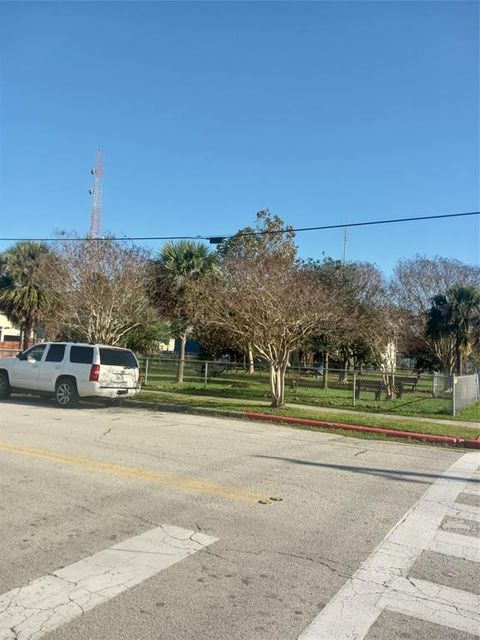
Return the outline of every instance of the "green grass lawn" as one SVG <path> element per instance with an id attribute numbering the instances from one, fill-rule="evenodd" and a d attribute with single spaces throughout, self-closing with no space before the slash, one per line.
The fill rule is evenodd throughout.
<path id="1" fill-rule="evenodd" d="M 145 401 L 165 406 L 172 405 L 193 412 L 197 409 L 201 409 L 242 412 L 249 411 L 267 414 L 287 416 L 320 420 L 331 422 L 340 422 L 357 425 L 396 429 L 404 431 L 451 436 L 468 439 L 476 438 L 480 433 L 470 428 L 432 422 L 417 422 L 406 418 L 390 420 L 372 414 L 359 412 L 343 413 L 322 412 L 321 409 L 312 409 L 290 406 L 277 410 L 253 400 L 247 404 L 240 404 L 231 398 L 225 398 L 195 394 L 181 393 L 147 388 L 142 391 L 138 398 L 139 401 Z M 367 437 L 377 439 L 383 437 L 376 434 L 366 434 L 362 433 L 360 437 Z M 340 431 L 342 434 L 359 437 L 359 432 Z M 338 433 L 338 429 L 331 429 L 333 433 Z"/>
<path id="2" fill-rule="evenodd" d="M 376 400 L 374 392 L 363 390 L 353 405 L 353 387 L 351 379 L 346 384 L 340 383 L 337 376 L 329 375 L 329 389 L 323 389 L 323 380 L 312 377 L 299 378 L 295 373 L 287 375 L 285 394 L 287 404 L 308 405 L 377 413 L 390 413 L 403 416 L 419 416 L 433 418 L 452 419 L 451 397 L 432 397 L 432 383 L 431 378 L 420 379 L 415 391 L 405 390 L 401 398 L 386 399 L 383 392 L 380 400 Z M 211 398 L 215 399 L 243 400 L 251 402 L 262 401 L 269 401 L 269 371 L 261 371 L 250 377 L 244 371 L 224 372 L 209 378 L 206 387 L 201 372 L 202 363 L 187 363 L 185 370 L 185 381 L 183 385 L 175 384 L 176 365 L 172 364 L 150 367 L 146 389 L 167 392 L 176 396 L 179 402 L 183 395 L 194 395 L 201 399 Z M 480 421 L 480 402 L 456 415 L 456 419 Z M 366 373 L 361 380 L 380 380 L 380 376 Z M 295 389 L 289 385 L 292 379 L 299 380 Z"/>
<path id="3" fill-rule="evenodd" d="M 452 419 L 463 420 L 470 420 L 476 422 L 480 421 L 480 401 L 472 405 L 471 405 L 462 411 L 456 414 L 456 416 Z"/>
<path id="4" fill-rule="evenodd" d="M 306 405 L 344 409 L 373 413 L 389 413 L 401 416 L 419 416 L 429 418 L 453 419 L 451 395 L 444 397 L 432 397 L 432 379 L 428 377 L 421 377 L 414 391 L 406 385 L 402 397 L 387 400 L 383 392 L 380 400 L 376 400 L 374 391 L 361 390 L 360 397 L 353 402 L 353 385 L 351 377 L 343 384 L 333 372 L 329 376 L 329 389 L 324 389 L 322 378 L 306 377 L 299 377 L 297 371 L 288 372 L 285 387 L 285 398 L 287 403 L 302 406 Z M 207 397 L 221 400 L 257 402 L 270 400 L 269 379 L 269 371 L 257 371 L 252 377 L 242 370 L 228 372 L 224 371 L 209 377 L 206 386 L 202 373 L 203 364 L 199 362 L 187 362 L 185 368 L 185 376 L 183 385 L 175 384 L 176 362 L 156 364 L 153 360 L 149 366 L 148 381 L 145 390 L 166 392 L 175 396 L 179 403 L 183 396 L 196 396 L 200 400 Z M 458 420 L 480 421 L 480 402 L 454 417 Z M 377 374 L 365 373 L 360 380 L 380 381 L 381 377 Z M 407 375 L 412 376 L 411 372 L 398 372 L 398 376 Z M 291 384 L 291 380 L 297 380 L 296 386 Z"/>

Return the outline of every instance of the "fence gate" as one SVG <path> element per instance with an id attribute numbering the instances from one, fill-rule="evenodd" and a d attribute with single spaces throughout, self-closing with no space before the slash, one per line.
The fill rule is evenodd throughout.
<path id="1" fill-rule="evenodd" d="M 480 400 L 479 378 L 478 374 L 470 374 L 472 375 L 454 376 L 453 393 L 453 416 L 462 411 L 462 410 Z"/>

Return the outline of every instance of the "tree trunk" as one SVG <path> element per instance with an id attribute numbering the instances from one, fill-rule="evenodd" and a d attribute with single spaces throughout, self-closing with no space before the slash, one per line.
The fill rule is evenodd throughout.
<path id="1" fill-rule="evenodd" d="M 176 383 L 183 383 L 184 375 L 185 357 L 186 337 L 186 333 L 182 333 L 179 337 L 180 343 L 179 358 L 178 365 Z"/>
<path id="2" fill-rule="evenodd" d="M 461 376 L 462 374 L 462 356 L 460 342 L 457 338 L 455 346 L 455 356 L 456 362 L 455 366 L 456 370 L 456 375 Z"/>
<path id="3" fill-rule="evenodd" d="M 328 389 L 328 376 L 329 356 L 329 352 L 325 350 L 324 361 L 324 378 L 323 385 L 324 389 Z"/>
<path id="4" fill-rule="evenodd" d="M 25 323 L 23 327 L 22 346 L 22 351 L 24 351 L 29 348 L 30 336 L 32 331 L 32 327 L 31 324 L 30 324 Z"/>
<path id="5" fill-rule="evenodd" d="M 343 355 L 341 361 L 341 369 L 339 375 L 339 382 L 345 384 L 348 382 L 347 371 L 348 371 L 349 357 L 345 355 Z"/>
<path id="6" fill-rule="evenodd" d="M 385 370 L 382 372 L 383 382 L 385 387 L 386 399 L 388 400 L 392 399 L 394 395 L 395 383 L 395 373 L 392 371 Z"/>
<path id="7" fill-rule="evenodd" d="M 272 400 L 271 407 L 281 407 L 285 404 L 284 393 L 285 374 L 287 365 L 285 364 L 271 363 L 270 374 L 271 396 Z"/>
<path id="8" fill-rule="evenodd" d="M 340 372 L 338 376 L 338 381 L 345 385 L 348 381 L 347 373 L 348 371 L 348 365 L 350 361 L 350 355 L 347 349 L 342 349 L 341 363 L 340 368 Z"/>
<path id="9" fill-rule="evenodd" d="M 252 346 L 249 343 L 248 348 L 248 375 L 252 375 L 255 373 L 254 362 Z"/>
<path id="10" fill-rule="evenodd" d="M 395 374 L 396 373 L 392 372 L 388 375 L 388 389 L 387 391 L 388 395 L 388 399 L 393 399 L 395 390 Z"/>

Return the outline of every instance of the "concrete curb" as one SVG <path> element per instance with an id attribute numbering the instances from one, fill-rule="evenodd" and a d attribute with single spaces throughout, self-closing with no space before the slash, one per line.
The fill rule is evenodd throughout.
<path id="1" fill-rule="evenodd" d="M 310 419 L 306 419 L 249 412 L 243 412 L 244 416 L 251 419 L 297 424 L 302 424 L 308 426 L 326 427 L 329 428 L 370 433 L 375 433 L 390 437 L 399 438 L 444 444 L 452 446 L 463 446 L 469 448 L 480 449 L 480 439 L 466 439 L 454 437 L 403 431 L 391 429 L 329 422 Z"/>
<path id="2" fill-rule="evenodd" d="M 466 439 L 454 437 L 403 431 L 388 428 L 372 427 L 331 422 L 312 419 L 307 419 L 250 412 L 230 411 L 214 408 L 194 407 L 172 404 L 155 403 L 144 401 L 126 400 L 122 406 L 134 408 L 141 408 L 159 411 L 225 417 L 263 421 L 288 424 L 296 424 L 300 425 L 370 433 L 396 438 L 461 447 L 476 449 L 480 449 L 480 439 Z"/>
<path id="3" fill-rule="evenodd" d="M 125 400 L 121 405 L 125 407 L 136 408 L 142 408 L 156 411 L 160 411 L 198 415 L 204 415 L 237 418 L 245 418 L 245 414 L 242 412 L 230 411 L 214 408 L 200 407 L 195 407 L 184 405 L 157 403 L 145 401 Z"/>

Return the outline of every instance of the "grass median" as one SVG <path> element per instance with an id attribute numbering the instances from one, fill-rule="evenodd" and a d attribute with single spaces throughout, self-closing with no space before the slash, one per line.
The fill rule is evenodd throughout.
<path id="1" fill-rule="evenodd" d="M 402 393 L 386 400 L 384 388 L 378 396 L 372 388 L 360 388 L 367 384 L 380 383 L 382 378 L 377 374 L 364 374 L 359 382 L 359 392 L 354 405 L 353 396 L 353 380 L 351 374 L 346 382 L 339 380 L 338 375 L 330 375 L 328 388 L 325 388 L 322 380 L 312 377 L 298 377 L 290 373 L 286 380 L 285 397 L 288 406 L 308 405 L 314 408 L 327 408 L 374 414 L 379 413 L 395 414 L 406 418 L 417 417 L 429 418 L 433 421 L 454 419 L 452 415 L 452 396 L 447 393 L 433 394 L 433 379 L 429 377 L 422 378 L 414 385 L 406 382 L 411 376 L 403 377 L 399 371 L 399 380 L 403 379 L 405 388 Z M 152 361 L 148 373 L 148 390 L 174 394 L 180 403 L 182 396 L 195 396 L 200 400 L 210 398 L 221 401 L 256 404 L 260 403 L 269 404 L 269 374 L 265 371 L 258 371 L 253 375 L 246 375 L 245 371 L 222 371 L 208 377 L 207 384 L 200 374 L 202 364 L 186 365 L 184 382 L 181 386 L 175 383 L 176 367 L 160 366 Z M 480 402 L 455 417 L 460 420 L 473 421 L 480 420 Z"/>
<path id="2" fill-rule="evenodd" d="M 388 419 L 372 414 L 352 411 L 351 413 L 324 411 L 320 408 L 307 409 L 289 405 L 280 409 L 271 407 L 263 403 L 253 401 L 240 403 L 234 399 L 189 395 L 156 390 L 146 389 L 138 396 L 138 401 L 148 402 L 154 405 L 172 406 L 187 411 L 192 411 L 206 409 L 212 412 L 218 411 L 239 412 L 254 412 L 266 414 L 311 419 L 336 423 L 344 423 L 354 425 L 394 429 L 396 430 L 455 437 L 467 439 L 475 439 L 479 434 L 480 430 L 455 425 L 437 423 L 434 419 L 430 422 L 420 422 L 403 418 Z M 365 437 L 379 439 L 385 437 L 378 434 L 371 434 L 360 432 L 341 431 L 342 434 L 358 437 Z M 290 425 L 313 430 L 317 427 Z M 332 429 L 332 432 L 339 433 L 338 429 Z M 322 431 L 329 429 L 320 427 Z"/>

